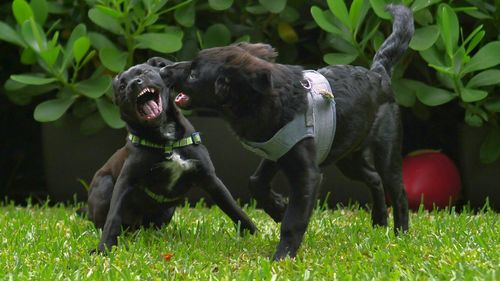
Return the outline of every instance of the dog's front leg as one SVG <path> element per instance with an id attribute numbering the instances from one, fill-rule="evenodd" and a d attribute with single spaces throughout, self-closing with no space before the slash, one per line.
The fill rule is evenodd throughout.
<path id="1" fill-rule="evenodd" d="M 125 203 L 125 199 L 131 191 L 131 187 L 124 178 L 119 178 L 115 187 L 112 197 L 109 210 L 103 230 L 102 234 L 97 250 L 100 253 L 111 250 L 113 246 L 117 245 L 117 238 L 121 231 L 123 223 Z"/>
<path id="2" fill-rule="evenodd" d="M 290 188 L 290 196 L 289 203 L 282 222 L 280 236 L 280 241 L 273 259 L 280 260 L 288 256 L 293 258 L 301 244 L 304 234 L 308 226 L 309 221 L 315 202 L 322 178 L 316 159 L 314 141 L 313 139 L 307 138 L 298 143 L 286 154 L 277 161 L 283 170 L 289 182 Z"/>
<path id="3" fill-rule="evenodd" d="M 269 160 L 263 159 L 254 173 L 249 180 L 249 189 L 252 196 L 256 199 L 258 208 L 261 208 L 277 222 L 281 222 L 286 208 L 287 204 L 283 196 L 273 191 L 271 187 L 271 182 L 279 168 L 277 163 Z"/>
<path id="4" fill-rule="evenodd" d="M 256 227 L 249 217 L 244 213 L 221 180 L 215 175 L 208 176 L 207 185 L 203 187 L 210 195 L 213 200 L 219 207 L 225 213 L 229 216 L 234 223 L 241 225 L 241 230 L 247 230 L 252 234 L 256 231 Z"/>

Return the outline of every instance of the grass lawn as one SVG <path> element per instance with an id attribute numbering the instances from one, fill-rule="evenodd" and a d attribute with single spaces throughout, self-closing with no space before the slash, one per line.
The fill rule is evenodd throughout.
<path id="1" fill-rule="evenodd" d="M 160 230 L 144 229 L 120 236 L 119 245 L 107 256 L 87 254 L 97 243 L 101 234 L 91 223 L 75 215 L 75 207 L 59 206 L 53 207 L 41 206 L 19 207 L 5 203 L 0 205 L 0 279 L 13 280 L 164 280 L 168 279 L 193 280 L 286 280 L 365 280 L 369 279 L 386 280 L 500 280 L 500 230 L 499 215 L 489 210 L 475 215 L 469 212 L 456 213 L 452 211 L 419 212 L 411 214 L 411 229 L 407 235 L 395 237 L 391 229 L 371 227 L 369 212 L 353 208 L 333 210 L 316 209 L 297 258 L 276 262 L 269 261 L 279 238 L 279 226 L 260 210 L 250 207 L 244 208 L 257 224 L 259 231 L 256 235 L 239 236 L 230 220 L 217 208 L 179 208 L 171 223 Z M 173 254 L 169 260 L 164 254 Z"/>

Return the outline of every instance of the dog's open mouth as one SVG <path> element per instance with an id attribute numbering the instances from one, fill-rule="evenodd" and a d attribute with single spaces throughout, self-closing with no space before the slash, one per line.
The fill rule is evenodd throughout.
<path id="1" fill-rule="evenodd" d="M 161 114 L 162 110 L 162 100 L 160 96 L 160 92 L 158 89 L 151 87 L 146 87 L 139 93 L 137 97 L 136 104 L 137 111 L 140 117 L 146 120 L 151 120 L 157 118 Z"/>
<path id="2" fill-rule="evenodd" d="M 190 97 L 183 92 L 181 92 L 176 96 L 175 100 L 175 104 L 179 107 L 183 109 L 187 109 L 189 107 L 190 103 Z"/>

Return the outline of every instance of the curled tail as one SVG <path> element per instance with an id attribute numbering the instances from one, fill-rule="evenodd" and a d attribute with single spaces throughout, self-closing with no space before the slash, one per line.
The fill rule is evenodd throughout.
<path id="1" fill-rule="evenodd" d="M 393 23 L 393 30 L 389 37 L 384 41 L 375 55 L 372 63 L 371 70 L 378 72 L 384 72 L 389 76 L 391 76 L 392 68 L 403 55 L 407 48 L 414 32 L 414 26 L 412 12 L 410 9 L 402 5 L 387 5 L 386 10 L 390 12 L 394 18 Z"/>

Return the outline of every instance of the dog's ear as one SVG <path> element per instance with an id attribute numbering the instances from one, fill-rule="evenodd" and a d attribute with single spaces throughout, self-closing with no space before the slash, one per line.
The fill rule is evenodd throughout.
<path id="1" fill-rule="evenodd" d="M 154 67 L 161 68 L 165 67 L 165 66 L 173 64 L 173 62 L 169 60 L 159 57 L 151 57 L 146 61 L 146 65 L 147 64 Z"/>
<path id="2" fill-rule="evenodd" d="M 251 85 L 254 90 L 262 94 L 266 94 L 271 90 L 273 85 L 272 84 L 271 72 L 267 69 L 261 69 L 263 70 L 259 70 L 256 72 L 251 74 Z"/>
<path id="3" fill-rule="evenodd" d="M 246 51 L 252 55 L 266 61 L 270 62 L 274 62 L 278 54 L 272 46 L 268 44 L 258 43 L 251 43 L 241 42 L 234 45 Z"/>
<path id="4" fill-rule="evenodd" d="M 250 92 L 259 94 L 254 96 L 266 95 L 272 88 L 271 72 L 267 69 L 260 69 L 248 73 L 239 67 L 224 67 L 221 71 L 215 82 L 214 87 L 215 96 L 222 101 L 227 101 L 230 97 L 232 91 L 236 91 L 241 94 L 247 93 L 249 89 L 254 90 Z"/>
<path id="5" fill-rule="evenodd" d="M 112 83 L 113 93 L 112 98 L 112 102 L 116 105 L 118 105 L 121 99 L 121 95 L 122 95 L 121 91 L 121 87 L 123 87 L 119 84 L 121 84 L 120 78 L 121 74 L 119 74 L 115 76 Z"/>

